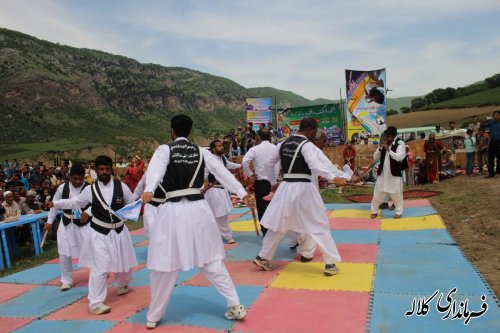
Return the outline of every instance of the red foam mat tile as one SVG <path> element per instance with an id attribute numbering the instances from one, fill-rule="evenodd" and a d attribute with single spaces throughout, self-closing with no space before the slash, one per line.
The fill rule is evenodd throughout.
<path id="1" fill-rule="evenodd" d="M 26 325 L 32 321 L 36 319 L 37 318 L 12 318 L 0 317 L 0 333 L 9 333 L 14 331 L 17 329 Z"/>
<path id="2" fill-rule="evenodd" d="M 146 240 L 142 241 L 138 243 L 134 244 L 134 247 L 147 247 L 149 244 L 149 240 Z"/>
<path id="3" fill-rule="evenodd" d="M 234 248 L 239 246 L 240 245 L 239 243 L 235 243 L 231 244 L 224 243 L 224 248 L 225 252 L 227 252 Z"/>
<path id="4" fill-rule="evenodd" d="M 427 199 L 416 199 L 414 200 L 404 200 L 403 205 L 404 208 L 412 207 L 416 207 L 431 206 L 431 202 Z"/>
<path id="5" fill-rule="evenodd" d="M 336 244 L 342 259 L 342 262 L 357 263 L 376 263 L 378 251 L 378 245 L 374 244 Z M 323 262 L 323 257 L 321 252 L 318 248 L 315 253 L 313 258 L 313 262 Z M 298 253 L 293 260 L 300 261 L 301 254 Z"/>
<path id="6" fill-rule="evenodd" d="M 276 289 L 271 288 L 265 290 L 252 306 L 245 320 L 237 323 L 234 328 L 235 332 L 283 333 L 296 332 L 309 332 L 322 333 L 341 332 L 364 333 L 368 314 L 369 298 L 369 293 L 353 292 L 296 290 Z"/>
<path id="7" fill-rule="evenodd" d="M 87 268 L 80 268 L 82 269 L 74 270 L 73 273 L 73 286 L 77 287 L 88 286 L 89 271 L 91 271 Z M 57 278 L 52 280 L 46 283 L 48 285 L 52 285 L 57 286 L 61 284 L 60 279 L 60 277 Z"/>
<path id="8" fill-rule="evenodd" d="M 112 308 L 111 312 L 103 315 L 96 316 L 88 313 L 88 301 L 86 297 L 62 309 L 51 314 L 43 319 L 54 320 L 101 320 L 122 321 L 145 308 L 149 305 L 150 297 L 150 289 L 148 285 L 147 287 L 129 287 L 130 290 L 128 294 L 121 296 L 117 296 L 117 288 L 115 287 L 108 288 L 108 291 L 105 303 Z"/>
<path id="9" fill-rule="evenodd" d="M 244 215 L 245 214 L 229 214 L 228 217 L 228 221 L 230 221 L 230 222 Z"/>
<path id="10" fill-rule="evenodd" d="M 159 325 L 154 331 L 155 333 L 159 332 L 172 333 L 210 333 L 221 332 L 214 329 L 210 329 L 206 328 L 190 326 L 171 326 Z M 146 328 L 145 325 L 141 325 L 129 323 L 120 323 L 108 332 L 109 333 L 147 333 L 145 332 L 152 333 L 152 330 Z"/>
<path id="11" fill-rule="evenodd" d="M 26 284 L 16 284 L 4 283 L 0 283 L 0 303 L 2 303 L 18 296 L 37 287 L 38 287 L 38 285 Z"/>
<path id="12" fill-rule="evenodd" d="M 353 218 L 342 218 L 330 218 L 330 228 L 336 230 L 381 230 L 381 219 Z"/>
<path id="13" fill-rule="evenodd" d="M 250 261 L 225 261 L 226 266 L 235 285 L 260 286 L 268 286 L 288 263 L 288 262 L 273 261 L 272 263 L 275 268 L 270 271 L 264 271 L 260 268 L 256 266 Z M 207 286 L 211 285 L 202 273 L 200 272 L 193 277 L 184 282 L 183 285 L 198 286 Z"/>
<path id="14" fill-rule="evenodd" d="M 144 235 L 144 228 L 139 228 L 141 229 L 135 229 L 137 230 L 130 231 L 130 235 Z"/>

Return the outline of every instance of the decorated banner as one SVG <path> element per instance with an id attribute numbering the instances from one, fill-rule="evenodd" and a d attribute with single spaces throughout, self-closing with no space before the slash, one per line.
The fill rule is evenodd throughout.
<path id="1" fill-rule="evenodd" d="M 384 68 L 379 70 L 367 71 L 346 70 L 347 106 L 347 111 L 346 115 L 347 123 L 347 140 L 360 140 L 367 138 L 372 142 L 378 142 L 382 133 L 386 128 L 386 72 Z"/>
<path id="2" fill-rule="evenodd" d="M 323 130 L 327 137 L 327 145 L 331 146 L 338 145 L 342 137 L 342 119 L 341 104 L 327 104 L 325 105 L 320 105 L 304 107 L 295 107 L 282 110 L 277 112 L 278 131 L 281 138 L 285 138 L 298 131 L 301 119 L 308 117 L 315 118 L 319 123 L 319 127 Z"/>
<path id="3" fill-rule="evenodd" d="M 266 125 L 272 121 L 272 107 L 273 101 L 272 97 L 267 98 L 246 98 L 246 123 L 253 122 L 253 130 L 258 131 L 260 123 L 265 123 Z"/>

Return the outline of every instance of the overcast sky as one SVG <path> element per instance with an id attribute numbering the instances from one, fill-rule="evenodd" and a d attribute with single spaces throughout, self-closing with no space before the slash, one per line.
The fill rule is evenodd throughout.
<path id="1" fill-rule="evenodd" d="M 246 87 L 269 86 L 294 92 L 310 99 L 323 98 L 338 99 L 340 87 L 345 97 L 345 69 L 365 70 L 387 68 L 387 84 L 390 97 L 423 95 L 437 88 L 458 87 L 481 80 L 500 71 L 500 0 L 436 0 L 318 1 L 268 0 L 264 1 L 240 0 L 198 1 L 176 0 L 141 1 L 67 0 L 0 0 L 0 26 L 50 41 L 77 47 L 97 49 L 133 58 L 143 63 L 154 63 L 166 66 L 180 66 L 228 78 Z"/>

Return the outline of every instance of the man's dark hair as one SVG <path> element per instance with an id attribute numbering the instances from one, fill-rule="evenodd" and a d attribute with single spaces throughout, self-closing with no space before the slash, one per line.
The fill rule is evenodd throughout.
<path id="1" fill-rule="evenodd" d="M 212 152 L 213 152 L 213 150 L 215 147 L 217 142 L 222 142 L 218 139 L 214 139 L 210 144 L 209 147 Z"/>
<path id="2" fill-rule="evenodd" d="M 177 115 L 172 118 L 171 121 L 171 128 L 174 130 L 175 134 L 179 137 L 188 137 L 191 131 L 193 122 L 191 118 L 189 116 L 181 114 L 182 115 Z"/>
<path id="3" fill-rule="evenodd" d="M 271 137 L 269 129 L 265 128 L 263 128 L 258 131 L 258 134 L 263 141 L 270 141 Z"/>
<path id="4" fill-rule="evenodd" d="M 111 158 L 107 156 L 103 155 L 97 156 L 94 162 L 96 170 L 100 165 L 103 165 L 111 167 L 113 166 L 113 162 Z"/>
<path id="5" fill-rule="evenodd" d="M 492 113 L 495 114 L 495 113 L 500 115 L 500 110 L 497 110 Z"/>
<path id="6" fill-rule="evenodd" d="M 419 133 L 419 136 L 422 138 L 420 139 L 425 139 L 426 136 L 424 132 L 420 132 L 422 133 Z"/>
<path id="7" fill-rule="evenodd" d="M 84 176 L 85 174 L 85 170 L 81 164 L 73 164 L 71 168 L 70 169 L 70 173 L 69 171 L 70 176 L 76 175 L 80 176 Z"/>
<path id="8" fill-rule="evenodd" d="M 384 132 L 385 135 L 390 135 L 394 137 L 398 136 L 397 135 L 397 131 L 396 127 L 392 126 L 389 126 Z"/>
<path id="9" fill-rule="evenodd" d="M 455 126 L 455 122 L 454 121 L 450 121 L 449 124 L 449 125 L 454 124 Z"/>
<path id="10" fill-rule="evenodd" d="M 310 129 L 316 129 L 318 128 L 318 124 L 316 120 L 313 118 L 303 118 L 300 123 L 299 127 L 299 131 L 301 132 Z"/>

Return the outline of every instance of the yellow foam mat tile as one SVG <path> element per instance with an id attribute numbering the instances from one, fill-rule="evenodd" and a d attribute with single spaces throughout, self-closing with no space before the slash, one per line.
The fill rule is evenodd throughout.
<path id="1" fill-rule="evenodd" d="M 371 212 L 368 210 L 351 210 L 347 209 L 343 210 L 333 210 L 329 217 L 332 218 L 370 218 Z"/>
<path id="2" fill-rule="evenodd" d="M 229 223 L 229 224 L 231 231 L 236 232 L 246 232 L 255 231 L 254 222 L 253 220 L 246 220 L 242 221 L 234 222 Z M 260 231 L 260 226 L 258 222 L 257 221 L 257 226 Z"/>
<path id="3" fill-rule="evenodd" d="M 374 264 L 354 263 L 338 263 L 337 265 L 340 270 L 339 274 L 332 276 L 325 276 L 323 272 L 325 264 L 312 262 L 308 263 L 292 262 L 283 269 L 283 270 L 271 284 L 272 288 L 300 289 L 311 290 L 325 290 L 348 291 L 370 292 L 372 289 L 372 283 L 374 268 Z"/>
<path id="4" fill-rule="evenodd" d="M 381 220 L 381 230 L 410 230 L 433 229 L 442 229 L 446 228 L 441 217 L 437 214 L 420 217 L 411 217 L 398 219 L 390 218 Z"/>

